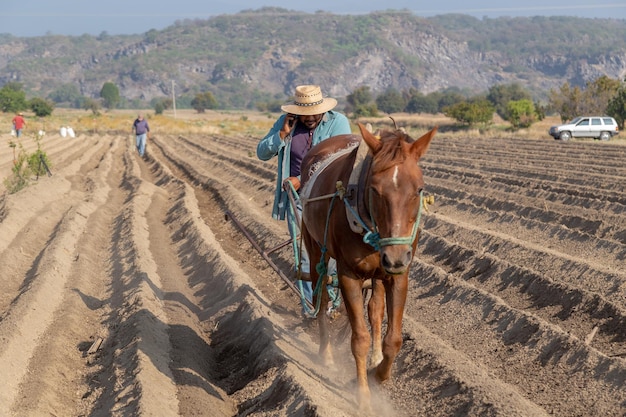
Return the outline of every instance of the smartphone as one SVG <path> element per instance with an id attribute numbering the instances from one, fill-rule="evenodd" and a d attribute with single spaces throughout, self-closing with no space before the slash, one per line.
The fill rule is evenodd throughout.
<path id="1" fill-rule="evenodd" d="M 297 117 L 297 115 L 293 114 L 288 114 L 287 116 L 289 125 L 292 129 L 296 121 Z"/>

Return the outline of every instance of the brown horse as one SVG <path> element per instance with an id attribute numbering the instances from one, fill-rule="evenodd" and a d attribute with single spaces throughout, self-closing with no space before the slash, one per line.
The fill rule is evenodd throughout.
<path id="1" fill-rule="evenodd" d="M 312 148 L 303 161 L 301 196 L 304 205 L 302 223 L 302 238 L 310 256 L 312 287 L 318 288 L 319 275 L 325 273 L 324 267 L 330 257 L 336 259 L 338 279 L 352 331 L 351 348 L 356 363 L 357 383 L 357 400 L 361 411 L 371 411 L 371 398 L 367 373 L 367 356 L 372 342 L 372 363 L 375 380 L 381 383 L 390 377 L 393 362 L 402 345 L 402 321 L 407 292 L 409 267 L 416 249 L 419 218 L 421 211 L 424 182 L 418 161 L 425 153 L 437 129 L 436 127 L 416 141 L 401 131 L 383 131 L 379 139 L 359 124 L 363 143 L 360 150 L 361 137 L 354 135 L 342 135 L 327 139 Z M 334 363 L 329 337 L 328 318 L 322 313 L 317 315 L 320 331 L 319 353 L 326 365 Z M 371 337 L 365 321 L 363 283 L 371 278 L 372 292 L 368 305 L 368 316 L 372 332 Z M 328 300 L 328 293 L 318 289 L 313 302 L 326 307 Z M 387 329 L 383 340 L 381 331 L 386 303 Z M 360 169 L 360 175 L 353 174 L 353 169 Z M 318 268 L 312 267 L 319 260 Z"/>

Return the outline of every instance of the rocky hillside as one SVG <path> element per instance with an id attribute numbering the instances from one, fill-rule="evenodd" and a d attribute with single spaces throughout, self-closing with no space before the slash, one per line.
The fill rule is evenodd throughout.
<path id="1" fill-rule="evenodd" d="M 170 96 L 175 87 L 178 102 L 184 105 L 198 92 L 210 90 L 224 107 L 247 107 L 262 99 L 284 100 L 298 83 L 319 83 L 329 94 L 341 99 L 357 87 L 367 85 L 376 93 L 391 88 L 399 90 L 417 89 L 425 94 L 454 86 L 472 93 L 486 91 L 491 85 L 519 82 L 541 100 L 549 90 L 567 82 L 579 86 L 602 75 L 622 80 L 626 75 L 626 20 L 553 17 L 478 19 L 462 15 L 446 15 L 426 19 L 404 12 L 389 12 L 355 16 L 320 13 L 311 14 L 272 8 L 265 8 L 232 15 L 223 15 L 204 20 L 186 20 L 160 31 L 152 30 L 142 35 L 124 36 L 50 36 L 27 38 L 0 35 L 0 85 L 10 81 L 20 81 L 30 96 L 46 96 L 70 84 L 78 86 L 81 95 L 97 98 L 103 84 L 109 80 L 119 86 L 121 95 L 130 103 L 147 103 L 152 99 Z"/>

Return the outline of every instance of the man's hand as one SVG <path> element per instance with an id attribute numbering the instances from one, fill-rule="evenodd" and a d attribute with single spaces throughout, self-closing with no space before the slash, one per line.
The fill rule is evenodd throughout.
<path id="1" fill-rule="evenodd" d="M 295 125 L 298 116 L 293 114 L 287 114 L 284 120 L 283 126 L 279 132 L 279 137 L 280 135 L 281 140 L 288 136 L 291 131 Z"/>
<path id="2" fill-rule="evenodd" d="M 285 181 L 289 181 L 292 185 L 296 191 L 299 190 L 301 183 L 300 185 L 300 180 L 296 177 L 289 177 L 285 179 Z"/>

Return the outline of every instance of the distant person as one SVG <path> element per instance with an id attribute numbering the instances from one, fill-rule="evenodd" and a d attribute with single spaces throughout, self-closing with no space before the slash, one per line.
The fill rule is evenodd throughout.
<path id="1" fill-rule="evenodd" d="M 13 129 L 15 132 L 16 137 L 19 138 L 21 135 L 22 130 L 26 127 L 26 122 L 23 116 L 23 112 L 20 112 L 16 114 L 16 115 L 12 120 L 13 125 Z"/>
<path id="2" fill-rule="evenodd" d="M 140 157 L 144 157 L 146 147 L 146 143 L 149 136 L 150 129 L 147 121 L 146 121 L 140 112 L 133 124 L 133 130 L 136 136 L 136 147 Z"/>
<path id="3" fill-rule="evenodd" d="M 323 97 L 321 89 L 318 85 L 303 85 L 295 88 L 295 100 L 280 107 L 285 113 L 280 116 L 268 133 L 257 145 L 257 155 L 260 160 L 268 160 L 278 155 L 278 170 L 272 215 L 274 219 L 281 220 L 287 219 L 289 232 L 294 242 L 296 242 L 299 228 L 294 217 L 294 211 L 299 213 L 301 219 L 302 207 L 298 200 L 294 209 L 290 209 L 290 203 L 287 192 L 283 188 L 283 183 L 286 179 L 292 184 L 295 190 L 299 190 L 301 162 L 310 148 L 320 142 L 333 136 L 352 133 L 347 116 L 332 110 L 338 102 L 333 98 Z M 300 254 L 302 277 L 310 275 L 310 263 L 306 249 L 302 247 Z M 304 295 L 308 302 L 312 300 L 311 281 L 301 281 L 297 284 L 302 287 Z M 307 307 L 303 301 L 303 312 L 307 315 Z M 315 264 L 320 260 L 314 260 Z M 329 273 L 331 268 L 329 264 Z"/>

